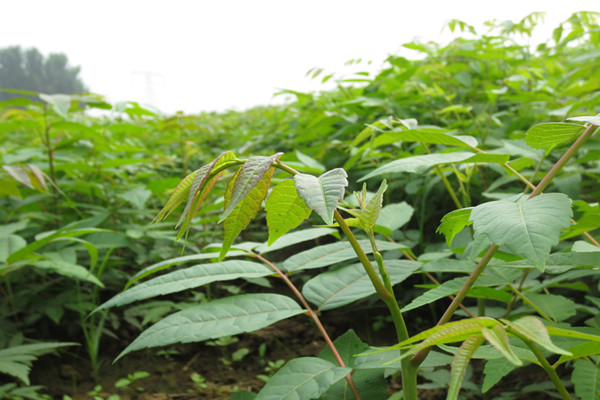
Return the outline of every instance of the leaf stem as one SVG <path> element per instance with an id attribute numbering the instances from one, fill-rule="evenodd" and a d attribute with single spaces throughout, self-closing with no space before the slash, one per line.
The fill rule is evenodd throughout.
<path id="1" fill-rule="evenodd" d="M 312 309 L 302 294 L 291 281 L 288 276 L 268 260 L 263 257 L 259 254 L 252 252 L 248 252 L 254 257 L 258 259 L 267 265 L 276 272 L 281 279 L 283 279 L 287 286 L 291 289 L 307 311 L 309 315 L 316 325 L 332 352 L 336 360 L 341 367 L 345 367 L 346 366 L 333 342 L 327 332 L 316 313 Z M 346 375 L 346 379 L 354 395 L 355 399 L 361 400 L 361 398 L 351 374 Z"/>

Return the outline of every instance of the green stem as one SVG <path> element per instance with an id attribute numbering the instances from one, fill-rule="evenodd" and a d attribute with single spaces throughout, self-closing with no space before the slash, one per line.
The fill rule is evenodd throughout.
<path id="1" fill-rule="evenodd" d="M 364 268 L 381 300 L 385 303 L 389 310 L 395 325 L 396 333 L 399 341 L 403 341 L 409 338 L 408 331 L 403 316 L 388 279 L 388 285 L 384 284 L 377 274 L 374 267 L 343 218 L 336 209 L 334 215 L 336 221 L 354 250 Z M 413 365 L 410 359 L 406 358 L 402 360 L 402 366 L 401 370 L 404 399 L 409 400 L 417 400 L 417 373 L 418 365 Z M 385 269 L 381 261 L 381 267 L 387 276 Z"/>
<path id="2" fill-rule="evenodd" d="M 549 363 L 543 354 L 535 344 L 535 343 L 526 337 L 518 333 L 511 331 L 512 335 L 513 334 L 523 341 L 531 350 L 534 354 L 549 377 L 555 386 L 560 395 L 563 400 L 573 400 L 563 384 L 555 370 Z"/>
<path id="3" fill-rule="evenodd" d="M 338 351 L 316 313 L 312 309 L 302 294 L 291 281 L 288 276 L 268 260 L 263 257 L 259 254 L 248 252 L 254 257 L 258 259 L 273 269 L 292 291 L 300 301 L 319 330 L 333 354 L 336 360 L 341 367 L 345 367 L 345 364 Z M 355 399 L 361 400 L 361 398 L 351 374 L 346 375 L 346 379 L 354 395 Z"/>
<path id="4" fill-rule="evenodd" d="M 518 290 L 511 285 L 509 285 L 509 287 L 523 302 L 531 307 L 543 318 L 552 324 L 556 324 L 556 321 L 554 321 L 545 313 L 530 300 Z"/>
<path id="5" fill-rule="evenodd" d="M 455 192 L 450 184 L 448 180 L 439 166 L 435 167 L 436 172 L 441 178 L 447 190 L 458 209 L 463 208 L 463 207 Z"/>

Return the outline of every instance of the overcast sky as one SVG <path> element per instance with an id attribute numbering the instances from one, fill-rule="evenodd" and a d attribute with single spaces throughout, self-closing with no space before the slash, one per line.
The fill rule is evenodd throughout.
<path id="1" fill-rule="evenodd" d="M 457 18 L 484 29 L 481 24 L 490 19 L 517 21 L 533 11 L 546 11 L 546 26 L 539 31 L 541 36 L 550 35 L 551 29 L 577 11 L 600 11 L 600 0 L 575 0 L 567 1 L 509 0 L 493 1 L 477 0 L 429 1 L 371 0 L 367 1 L 341 0 L 218 0 L 204 1 L 72 0 L 15 0 L 2 2 L 0 23 L 0 48 L 9 46 L 36 47 L 45 55 L 54 52 L 66 53 L 71 64 L 81 66 L 81 77 L 91 91 L 104 95 L 111 102 L 131 100 L 150 103 L 166 113 L 182 110 L 189 113 L 212 110 L 239 109 L 280 101 L 272 96 L 278 89 L 313 90 L 321 88 L 318 82 L 304 76 L 313 66 L 341 74 L 349 72 L 343 68 L 346 61 L 360 58 L 365 60 L 351 70 L 378 70 L 387 55 L 397 53 L 401 45 L 414 39 L 444 41 L 450 38 L 448 31 L 440 33 L 446 21 Z"/>

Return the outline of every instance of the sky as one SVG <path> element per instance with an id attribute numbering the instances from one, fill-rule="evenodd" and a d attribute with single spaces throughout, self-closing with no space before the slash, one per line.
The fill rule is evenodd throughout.
<path id="1" fill-rule="evenodd" d="M 71 65 L 81 66 L 80 77 L 92 92 L 104 95 L 109 102 L 136 101 L 151 105 L 168 114 L 178 111 L 193 113 L 204 111 L 242 110 L 253 106 L 280 103 L 286 98 L 273 95 L 283 89 L 305 91 L 327 89 L 319 80 L 305 76 L 311 68 L 320 68 L 341 77 L 357 71 L 377 72 L 382 66 L 387 55 L 402 52 L 402 44 L 415 40 L 445 42 L 453 37 L 444 26 L 449 20 L 457 18 L 475 26 L 480 33 L 486 32 L 482 22 L 493 19 L 517 21 L 533 11 L 545 12 L 545 23 L 534 40 L 543 41 L 550 37 L 552 29 L 576 11 L 600 11 L 600 0 L 549 1 L 527 0 L 478 1 L 474 0 L 435 1 L 379 0 L 307 0 L 299 1 L 277 0 L 175 0 L 165 1 L 143 0 L 20 0 L 3 2 L 0 20 L 0 48 L 17 45 L 25 48 L 36 47 L 42 54 L 65 53 Z M 345 66 L 346 61 L 362 59 L 359 64 Z"/>

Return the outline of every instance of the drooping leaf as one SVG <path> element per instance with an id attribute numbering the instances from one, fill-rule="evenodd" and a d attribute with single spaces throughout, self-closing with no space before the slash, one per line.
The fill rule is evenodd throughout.
<path id="1" fill-rule="evenodd" d="M 526 316 L 514 321 L 501 320 L 507 325 L 507 329 L 509 332 L 513 330 L 530 340 L 538 344 L 547 350 L 562 355 L 572 355 L 569 352 L 557 346 L 552 343 L 548 330 L 540 320 L 532 316 Z"/>
<path id="2" fill-rule="evenodd" d="M 404 201 L 400 203 L 395 203 L 386 205 L 382 208 L 376 223 L 387 228 L 391 231 L 394 231 L 405 225 L 410 219 L 414 212 L 414 208 Z"/>
<path id="3" fill-rule="evenodd" d="M 198 171 L 194 171 L 186 176 L 177 186 L 174 190 L 164 206 L 154 219 L 154 221 L 161 221 L 168 217 L 176 208 L 180 204 L 189 196 L 191 186 Z"/>
<path id="4" fill-rule="evenodd" d="M 246 228 L 250 222 L 256 215 L 260 209 L 262 203 L 267 195 L 274 169 L 275 168 L 271 167 L 261 176 L 261 178 L 245 196 L 244 198 L 239 201 L 237 205 L 228 215 L 224 222 L 224 234 L 223 245 L 220 253 L 219 260 L 223 259 L 236 238 L 242 230 Z M 229 208 L 230 201 L 235 185 L 233 179 L 228 186 L 225 196 L 225 209 Z"/>
<path id="5" fill-rule="evenodd" d="M 447 245 L 450 246 L 454 237 L 460 232 L 467 226 L 471 224 L 470 217 L 472 208 L 471 207 L 455 210 L 447 214 L 442 218 L 440 226 L 437 228 L 436 232 L 445 235 Z"/>
<path id="6" fill-rule="evenodd" d="M 487 360 L 484 369 L 484 378 L 482 388 L 482 392 L 485 393 L 490 389 L 505 376 L 518 367 L 509 361 L 505 358 L 498 358 L 496 359 Z"/>
<path id="7" fill-rule="evenodd" d="M 104 284 L 86 268 L 80 265 L 64 261 L 56 260 L 39 260 L 31 262 L 31 265 L 39 269 L 50 271 L 69 278 L 86 281 L 96 284 L 97 286 L 104 287 Z"/>
<path id="8" fill-rule="evenodd" d="M 593 363 L 585 359 L 582 359 L 575 361 L 571 381 L 574 383 L 575 393 L 580 399 L 591 400 L 600 400 L 600 362 Z"/>
<path id="9" fill-rule="evenodd" d="M 327 361 L 314 357 L 300 357 L 292 360 L 287 363 L 274 375 L 270 379 L 256 397 L 255 400 L 308 400 L 318 398 L 336 382 L 345 377 L 351 370 L 351 368 L 337 366 Z"/>
<path id="10" fill-rule="evenodd" d="M 499 246 L 505 246 L 514 253 L 530 261 L 536 268 L 543 270 L 548 256 L 552 247 L 558 243 L 561 230 L 569 227 L 572 214 L 570 199 L 566 195 L 558 193 L 541 194 L 529 200 L 515 202 L 503 200 L 485 203 L 472 209 L 470 218 L 476 233 L 485 235 L 490 241 Z"/>
<path id="11" fill-rule="evenodd" d="M 342 168 L 337 168 L 326 172 L 318 178 L 311 175 L 303 174 L 298 174 L 294 175 L 294 181 L 298 194 L 305 202 L 308 208 L 317 213 L 324 220 L 326 224 L 332 224 L 334 212 L 337 207 L 338 201 L 344 197 L 344 189 L 348 184 L 346 172 Z"/>
<path id="12" fill-rule="evenodd" d="M 320 227 L 316 227 L 287 233 L 277 239 L 276 243 L 269 245 L 268 242 L 259 246 L 254 249 L 257 253 L 263 254 L 282 249 L 300 243 L 316 239 L 328 235 L 332 235 L 339 238 L 338 232 L 336 229 Z"/>
<path id="13" fill-rule="evenodd" d="M 482 333 L 486 340 L 497 350 L 510 362 L 517 366 L 521 366 L 523 364 L 519 357 L 515 354 L 510 345 L 507 334 L 503 326 L 498 324 L 490 328 L 482 328 Z"/>
<path id="14" fill-rule="evenodd" d="M 526 134 L 525 141 L 530 147 L 537 149 L 542 149 L 548 152 L 557 145 L 564 143 L 572 139 L 576 135 L 583 130 L 583 126 L 578 124 L 566 123 L 544 123 L 535 125 L 528 130 Z"/>
<path id="15" fill-rule="evenodd" d="M 474 352 L 484 341 L 483 337 L 479 336 L 471 336 L 464 341 L 455 355 L 451 366 L 449 386 L 446 399 L 449 400 L 456 400 L 458 396 L 467 367 Z"/>
<path id="16" fill-rule="evenodd" d="M 546 294 L 528 293 L 523 294 L 538 307 L 543 312 L 555 322 L 563 321 L 576 314 L 575 306 L 575 302 L 561 295 Z"/>
<path id="17" fill-rule="evenodd" d="M 224 211 L 218 223 L 225 221 L 233 211 L 250 193 L 260 182 L 265 182 L 265 176 L 269 175 L 268 181 L 270 184 L 270 177 L 273 172 L 272 164 L 284 153 L 277 153 L 271 157 L 259 156 L 255 156 L 248 158 L 234 178 L 234 182 Z"/>
<path id="18" fill-rule="evenodd" d="M 118 294 L 97 308 L 95 311 L 117 306 L 121 306 L 136 301 L 162 295 L 174 293 L 202 286 L 212 282 L 229 280 L 241 278 L 252 278 L 263 277 L 271 274 L 274 272 L 265 265 L 254 262 L 241 260 L 232 260 L 220 262 L 196 265 L 172 272 L 152 279 Z"/>
<path id="19" fill-rule="evenodd" d="M 310 216 L 311 211 L 306 205 L 304 201 L 299 197 L 293 180 L 284 180 L 274 187 L 266 202 L 265 207 L 267 214 L 267 223 L 269 230 L 269 235 L 268 244 L 271 245 L 281 236 L 297 226 Z"/>
<path id="20" fill-rule="evenodd" d="M 284 261 L 282 269 L 287 272 L 318 268 L 328 266 L 340 262 L 356 258 L 356 254 L 348 242 L 344 241 L 323 245 L 295 254 Z M 379 251 L 383 251 L 397 249 L 406 249 L 407 247 L 400 243 L 393 243 L 379 240 L 375 242 Z M 373 253 L 369 240 L 358 240 L 359 244 L 367 254 Z"/>
<path id="21" fill-rule="evenodd" d="M 133 351 L 145 348 L 161 346 L 177 343 L 186 343 L 195 342 L 254 331 L 303 312 L 299 305 L 289 297 L 273 294 L 244 294 L 220 299 L 198 305 L 168 316 L 144 331 L 117 357 L 115 361 Z"/>
<path id="22" fill-rule="evenodd" d="M 60 342 L 47 342 L 45 343 L 38 343 L 13 346 L 6 348 L 0 350 L 0 372 L 13 376 L 23 381 L 26 385 L 30 385 L 29 374 L 31 366 L 31 362 L 36 360 L 38 356 L 51 352 L 59 348 L 69 346 L 78 345 L 78 343 Z"/>
<path id="23" fill-rule="evenodd" d="M 563 363 L 574 359 L 586 357 L 592 355 L 600 355 L 600 342 L 591 341 L 578 344 L 569 348 L 568 350 L 571 354 L 571 356 L 561 355 L 560 359 L 554 364 L 558 365 Z"/>
<path id="24" fill-rule="evenodd" d="M 337 268 L 318 275 L 307 282 L 303 287 L 302 292 L 306 299 L 318 306 L 319 310 L 325 310 L 337 308 L 368 296 L 376 292 L 362 264 L 358 263 Z M 385 262 L 390 277 L 391 282 L 394 286 L 407 278 L 421 266 L 419 262 L 403 260 L 389 260 Z"/>

